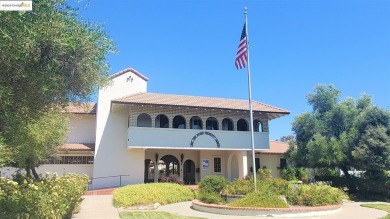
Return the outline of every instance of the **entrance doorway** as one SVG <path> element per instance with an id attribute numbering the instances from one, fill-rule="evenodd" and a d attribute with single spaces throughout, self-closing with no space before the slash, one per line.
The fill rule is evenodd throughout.
<path id="1" fill-rule="evenodd" d="M 175 156 L 169 155 L 164 155 L 160 160 L 158 164 L 159 175 L 158 178 L 160 181 L 163 176 L 176 175 L 180 175 L 179 161 L 178 160 Z"/>
<path id="2" fill-rule="evenodd" d="M 195 184 L 195 163 L 191 160 L 187 160 L 184 162 L 183 169 L 183 180 L 185 184 Z"/>

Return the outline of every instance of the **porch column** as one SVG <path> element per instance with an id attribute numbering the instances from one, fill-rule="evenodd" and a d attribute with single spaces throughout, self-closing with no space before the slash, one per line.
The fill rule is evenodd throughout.
<path id="1" fill-rule="evenodd" d="M 180 175 L 179 173 L 180 177 L 180 178 L 183 182 L 183 162 L 181 162 L 180 165 L 180 171 L 179 169 L 180 173 L 179 171 Z"/>
<path id="2" fill-rule="evenodd" d="M 159 172 L 158 167 L 158 162 L 154 162 L 154 181 L 155 183 L 158 182 L 158 176 Z"/>
<path id="3" fill-rule="evenodd" d="M 242 160 L 241 162 L 242 168 L 239 169 L 239 178 L 245 178 L 243 177 L 247 176 L 248 172 L 248 160 L 247 151 L 242 151 Z"/>

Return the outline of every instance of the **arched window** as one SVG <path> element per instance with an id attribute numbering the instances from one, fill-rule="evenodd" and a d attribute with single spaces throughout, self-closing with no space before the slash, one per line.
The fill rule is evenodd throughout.
<path id="1" fill-rule="evenodd" d="M 206 121 L 206 129 L 209 130 L 217 130 L 219 129 L 218 125 L 218 121 L 217 119 L 213 117 L 209 117 Z"/>
<path id="2" fill-rule="evenodd" d="M 152 121 L 150 115 L 145 113 L 140 114 L 137 118 L 137 127 L 151 127 L 152 125 Z"/>
<path id="3" fill-rule="evenodd" d="M 193 116 L 190 120 L 190 123 L 191 129 L 201 129 L 203 128 L 202 123 L 202 122 L 201 118 L 197 116 Z"/>
<path id="4" fill-rule="evenodd" d="M 254 120 L 254 124 L 253 122 L 254 126 L 254 132 L 263 132 L 262 122 L 259 120 Z"/>
<path id="5" fill-rule="evenodd" d="M 158 115 L 155 119 L 155 128 L 169 128 L 169 121 L 167 117 L 168 116 L 166 116 L 162 114 Z"/>
<path id="6" fill-rule="evenodd" d="M 222 130 L 224 130 L 233 131 L 234 129 L 232 120 L 228 118 L 224 118 L 222 121 Z"/>
<path id="7" fill-rule="evenodd" d="M 173 120 L 173 128 L 186 129 L 186 124 L 185 120 L 183 116 L 178 115 L 174 117 Z"/>
<path id="8" fill-rule="evenodd" d="M 246 120 L 244 119 L 239 119 L 237 123 L 237 131 L 248 131 L 248 124 Z"/>

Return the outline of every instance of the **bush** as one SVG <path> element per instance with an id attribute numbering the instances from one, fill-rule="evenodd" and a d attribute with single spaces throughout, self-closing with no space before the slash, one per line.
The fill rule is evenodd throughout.
<path id="1" fill-rule="evenodd" d="M 253 192 L 248 194 L 243 198 L 235 201 L 228 204 L 229 206 L 240 207 L 255 207 L 274 208 L 288 208 L 289 206 L 284 200 L 277 198 L 279 197 L 272 192 L 273 191 L 265 190 L 258 190 L 257 192 Z"/>
<path id="2" fill-rule="evenodd" d="M 297 179 L 296 178 L 295 169 L 291 167 L 289 167 L 281 169 L 280 173 L 283 180 L 284 179 L 288 181 L 292 181 Z"/>
<path id="3" fill-rule="evenodd" d="M 272 177 L 271 172 L 272 174 L 271 170 L 265 167 L 258 169 L 257 173 L 259 178 L 262 179 L 267 179 Z"/>
<path id="4" fill-rule="evenodd" d="M 36 182 L 22 175 L 18 175 L 18 180 L 19 182 L 8 179 L 0 179 L 0 218 L 62 218 L 70 215 L 80 201 L 82 196 L 86 191 L 88 180 L 88 176 L 84 175 L 69 174 L 59 177 L 56 174 L 52 176 L 47 175 L 41 179 L 43 181 Z"/>
<path id="5" fill-rule="evenodd" d="M 258 182 L 257 183 L 257 190 L 268 190 L 273 192 L 274 194 L 279 195 L 284 195 L 286 196 L 290 194 L 291 192 L 291 187 L 289 182 L 285 180 L 278 178 L 274 178 L 276 179 L 272 179 L 262 180 Z"/>
<path id="6" fill-rule="evenodd" d="M 209 192 L 200 191 L 199 194 L 199 200 L 205 203 L 210 203 L 219 204 L 223 203 L 223 201 L 220 194 L 219 193 Z"/>
<path id="7" fill-rule="evenodd" d="M 365 198 L 377 200 L 386 201 L 390 200 L 390 177 L 383 178 L 374 180 L 369 178 L 363 177 L 365 178 L 355 178 L 354 182 L 357 188 L 357 195 L 361 196 Z"/>
<path id="8" fill-rule="evenodd" d="M 173 183 L 152 183 L 148 184 L 129 185 L 115 190 L 113 194 L 114 196 L 114 207 L 127 207 L 139 205 L 148 205 L 153 204 L 157 202 L 162 205 L 166 204 L 175 203 L 192 200 L 194 196 L 191 190 L 184 186 Z"/>
<path id="9" fill-rule="evenodd" d="M 254 191 L 254 183 L 253 178 L 251 179 L 237 179 L 229 184 L 223 189 L 222 194 L 227 195 L 245 195 L 249 193 Z"/>
<path id="10" fill-rule="evenodd" d="M 298 180 L 307 180 L 308 176 L 308 175 L 305 169 L 301 168 L 296 168 L 295 175 Z"/>
<path id="11" fill-rule="evenodd" d="M 321 206 L 330 205 L 341 204 L 343 198 L 347 198 L 344 192 L 336 188 L 326 185 L 301 185 L 287 197 L 288 202 L 293 205 L 316 206 Z"/>
<path id="12" fill-rule="evenodd" d="M 177 174 L 172 174 L 174 175 L 164 176 L 161 178 L 161 182 L 165 182 L 176 183 L 182 185 L 183 183 L 183 182 Z"/>
<path id="13" fill-rule="evenodd" d="M 198 184 L 199 186 L 200 192 L 203 192 L 220 194 L 220 193 L 228 184 L 229 183 L 227 179 L 222 176 L 207 176 Z"/>

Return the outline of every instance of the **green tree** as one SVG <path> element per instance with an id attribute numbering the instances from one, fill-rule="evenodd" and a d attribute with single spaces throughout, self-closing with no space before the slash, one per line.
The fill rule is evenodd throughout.
<path id="1" fill-rule="evenodd" d="M 0 135 L 0 167 L 6 165 L 8 163 L 12 162 L 12 158 L 11 153 L 8 147 L 5 145 L 4 140 Z"/>
<path id="2" fill-rule="evenodd" d="M 29 123 L 25 125 L 4 130 L 5 136 L 11 136 L 8 140 L 9 149 L 13 157 L 13 161 L 9 163 L 14 167 L 23 168 L 26 170 L 27 176 L 31 177 L 33 175 L 35 179 L 40 179 L 35 169 L 37 167 L 51 157 L 54 156 L 57 151 L 58 146 L 64 144 L 66 139 L 65 135 L 69 128 L 67 117 L 56 111 L 51 111 L 46 113 L 38 119 L 29 121 Z"/>
<path id="3" fill-rule="evenodd" d="M 381 110 L 372 105 L 370 96 L 365 95 L 361 96 L 357 101 L 349 98 L 344 101 L 339 101 L 340 92 L 332 86 L 319 85 L 315 87 L 314 93 L 307 95 L 308 103 L 313 107 L 313 111 L 304 113 L 296 117 L 292 128 L 296 135 L 297 148 L 292 148 L 288 151 L 287 155 L 299 166 L 314 168 L 332 168 L 337 167 L 341 169 L 346 177 L 350 177 L 348 171 L 350 167 L 359 167 L 365 170 L 371 168 L 388 168 L 386 162 L 390 159 L 388 153 L 389 149 L 389 111 Z M 374 132 L 369 127 L 376 127 Z M 382 148 L 381 152 L 377 152 L 378 148 Z"/>
<path id="4" fill-rule="evenodd" d="M 79 10 L 67 4 L 65 0 L 35 0 L 32 12 L 0 12 L 0 135 L 4 140 L 3 144 L 10 150 L 15 146 L 26 153 L 30 148 L 21 138 L 29 136 L 24 132 L 32 130 L 26 128 L 38 123 L 54 111 L 58 111 L 71 102 L 77 102 L 86 101 L 99 85 L 104 85 L 109 71 L 106 56 L 115 51 L 114 43 L 109 39 L 107 32 L 99 25 L 82 19 Z M 30 165 L 26 163 L 38 164 L 34 157 L 30 158 L 35 161 L 25 163 L 25 160 L 13 159 L 19 166 Z M 56 130 L 51 128 L 42 133 L 49 135 Z M 45 149 L 34 144 L 35 149 Z M 19 146 L 15 144 L 21 142 Z"/>
<path id="5" fill-rule="evenodd" d="M 359 131 L 358 136 L 356 141 L 357 143 L 352 150 L 352 156 L 355 161 L 355 167 L 358 168 L 367 170 L 370 172 L 374 172 L 377 170 L 390 170 L 390 113 L 379 109 L 373 106 L 363 113 L 358 119 L 358 124 L 357 126 Z"/>
<path id="6" fill-rule="evenodd" d="M 295 136 L 293 135 L 290 135 L 286 136 L 282 136 L 278 141 L 284 142 L 288 143 L 292 141 L 294 142 L 295 140 Z"/>

